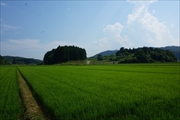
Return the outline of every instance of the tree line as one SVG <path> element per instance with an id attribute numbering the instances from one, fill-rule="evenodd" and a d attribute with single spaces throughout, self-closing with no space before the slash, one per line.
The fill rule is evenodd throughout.
<path id="1" fill-rule="evenodd" d="M 119 63 L 142 63 L 159 62 L 176 62 L 177 60 L 176 56 L 169 50 L 163 50 L 159 48 L 147 47 L 145 47 L 134 49 L 135 48 L 131 49 L 132 48 L 128 49 L 123 47 L 121 47 L 119 51 L 117 51 L 116 55 L 116 59 L 119 60 Z"/>
<path id="2" fill-rule="evenodd" d="M 0 65 L 9 65 L 10 63 L 6 60 L 0 55 Z"/>
<path id="3" fill-rule="evenodd" d="M 44 56 L 43 62 L 45 63 L 43 64 L 54 64 L 66 62 L 72 60 L 85 60 L 86 58 L 86 50 L 82 48 L 74 46 L 59 46 L 55 49 L 51 49 L 53 50 L 47 52 Z"/>

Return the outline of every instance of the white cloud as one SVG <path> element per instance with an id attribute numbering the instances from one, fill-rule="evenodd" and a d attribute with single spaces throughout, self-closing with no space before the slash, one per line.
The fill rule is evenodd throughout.
<path id="1" fill-rule="evenodd" d="M 156 12 L 153 8 L 152 13 L 153 14 Z"/>
<path id="2" fill-rule="evenodd" d="M 120 46 L 127 47 L 128 48 L 132 46 L 132 42 L 129 40 L 128 36 L 120 36 L 120 34 L 117 38 L 117 40 Z"/>
<path id="3" fill-rule="evenodd" d="M 140 27 L 142 27 L 142 37 L 144 33 L 146 34 L 147 42 L 150 46 L 162 46 L 171 45 L 175 44 L 175 41 L 168 28 L 165 24 L 165 22 L 160 22 L 157 17 L 156 17 L 152 15 L 155 12 L 154 9 L 152 14 L 151 13 L 149 13 L 148 9 L 149 5 L 154 1 L 149 1 L 151 2 L 141 2 L 141 4 L 133 3 L 137 5 L 137 7 L 133 10 L 132 14 L 130 14 L 127 16 L 128 20 L 127 19 L 127 24 L 130 28 L 133 24 L 137 24 Z M 132 28 L 136 31 L 137 28 Z"/>
<path id="4" fill-rule="evenodd" d="M 67 42 L 63 41 L 59 41 L 57 40 L 45 43 L 41 43 L 39 39 L 9 39 L 7 43 L 9 45 L 13 45 L 14 47 L 12 48 L 24 50 L 30 49 L 34 50 L 32 49 L 37 50 L 35 49 L 44 50 L 50 50 L 59 46 L 60 45 L 69 45 Z"/>
<path id="5" fill-rule="evenodd" d="M 157 1 L 159 0 L 128 0 L 126 1 L 134 4 L 138 4 L 136 3 L 140 4 L 144 3 L 143 4 L 146 2 L 152 3 Z"/>
<path id="6" fill-rule="evenodd" d="M 121 32 L 123 28 L 123 26 L 118 22 L 116 22 L 113 26 L 112 24 L 106 25 L 106 26 L 103 30 L 103 32 L 108 31 L 117 31 L 118 33 L 122 33 Z"/>
<path id="7" fill-rule="evenodd" d="M 160 22 L 159 21 L 156 17 L 152 16 L 149 12 L 145 11 L 147 12 L 145 13 L 144 17 L 139 20 L 144 27 L 146 29 L 150 32 L 154 33 L 155 37 L 153 41 L 155 42 L 152 42 L 152 39 L 151 42 L 149 40 L 149 43 L 152 43 L 152 44 L 160 46 L 162 45 L 164 46 L 169 44 L 174 43 L 174 41 L 173 37 L 170 32 L 168 28 L 164 23 Z M 151 40 L 152 38 L 150 37 Z"/>
<path id="8" fill-rule="evenodd" d="M 26 39 L 20 40 L 10 39 L 9 42 L 21 45 L 26 45 L 24 44 L 29 45 L 34 44 L 32 45 L 37 44 L 39 43 L 39 40 L 33 39 Z"/>
<path id="9" fill-rule="evenodd" d="M 42 42 L 41 40 L 37 39 L 31 39 L 27 38 L 29 39 L 10 39 L 6 41 L 2 41 L 1 46 L 1 51 L 2 55 L 10 55 L 26 57 L 31 58 L 37 58 L 42 60 L 46 52 L 58 47 L 59 45 L 61 46 L 68 45 L 74 45 L 83 48 L 89 48 L 83 44 L 75 42 L 74 43 L 70 43 L 66 41 L 58 40 L 56 40 L 48 42 Z M 91 48 L 92 50 L 92 47 Z"/>
<path id="10" fill-rule="evenodd" d="M 108 41 L 106 37 L 103 37 L 103 38 L 93 41 L 94 44 L 96 44 L 96 48 L 101 50 L 102 49 L 105 47 L 107 47 L 108 43 Z"/>
<path id="11" fill-rule="evenodd" d="M 174 24 L 172 24 L 171 23 L 170 28 L 174 28 Z"/>
<path id="12" fill-rule="evenodd" d="M 129 41 L 129 40 L 128 36 L 125 36 L 121 35 L 121 33 L 123 29 L 123 25 L 122 25 L 118 22 L 113 25 L 111 23 L 110 25 L 106 25 L 106 26 L 103 31 L 105 32 L 109 32 L 110 31 L 112 33 L 114 33 L 110 35 L 110 38 L 107 38 L 112 41 L 109 41 L 115 44 L 118 44 L 119 48 L 120 46 L 129 47 L 133 44 Z"/>
<path id="13" fill-rule="evenodd" d="M 40 40 L 36 39 L 9 39 L 7 42 L 3 43 L 3 48 L 4 50 L 8 48 L 12 50 L 12 51 L 15 50 L 22 50 L 20 51 L 24 50 L 22 51 L 31 50 L 33 51 L 39 49 L 41 45 L 40 44 Z"/>
<path id="14" fill-rule="evenodd" d="M 13 26 L 5 24 L 1 24 L 1 28 L 5 29 L 6 30 L 14 30 L 19 29 L 21 28 L 17 26 Z"/>
<path id="15" fill-rule="evenodd" d="M 96 51 L 97 49 L 96 53 L 99 52 L 101 52 L 105 50 L 110 50 L 110 49 L 114 50 L 115 49 L 119 49 L 121 46 L 126 47 L 131 47 L 132 43 L 129 40 L 128 36 L 126 36 L 122 35 L 123 27 L 123 25 L 118 22 L 115 22 L 117 23 L 106 25 L 105 28 L 104 27 L 103 31 L 105 34 L 105 36 L 99 39 L 94 41 L 93 43 L 95 47 Z"/>
<path id="16" fill-rule="evenodd" d="M 1 6 L 7 6 L 7 4 L 1 2 Z"/>
<path id="17" fill-rule="evenodd" d="M 133 23 L 137 18 L 138 20 L 138 18 L 142 12 L 143 11 L 144 11 L 145 6 L 142 6 L 138 8 L 133 10 L 133 14 L 129 14 L 128 17 L 127 25 L 128 23 L 128 25 Z"/>
<path id="18" fill-rule="evenodd" d="M 1 46 L 2 47 L 1 50 L 2 55 L 7 55 L 20 56 L 24 57 L 35 58 L 42 59 L 44 54 L 45 54 L 45 53 L 42 48 L 44 46 L 41 46 L 40 41 L 41 40 L 35 39 L 10 39 L 7 41 L 2 41 Z"/>

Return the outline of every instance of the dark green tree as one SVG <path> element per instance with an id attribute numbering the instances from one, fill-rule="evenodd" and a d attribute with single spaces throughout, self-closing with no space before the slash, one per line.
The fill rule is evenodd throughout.
<path id="1" fill-rule="evenodd" d="M 15 57 L 12 62 L 12 64 L 17 64 L 17 61 Z"/>
<path id="2" fill-rule="evenodd" d="M 10 63 L 6 60 L 0 55 L 0 65 L 9 65 Z"/>
<path id="3" fill-rule="evenodd" d="M 58 46 L 57 48 L 47 52 L 44 56 L 44 60 L 43 58 L 44 64 L 55 64 L 69 61 L 70 60 L 85 60 L 86 58 L 86 50 L 78 47 L 72 46 Z"/>
<path id="4" fill-rule="evenodd" d="M 103 57 L 100 53 L 97 57 L 98 62 L 99 61 L 102 61 L 103 59 Z"/>
<path id="5" fill-rule="evenodd" d="M 144 63 L 148 63 L 149 62 L 148 58 L 145 53 L 147 51 L 143 51 L 143 49 L 139 49 L 135 54 L 135 55 L 137 59 L 137 61 Z"/>
<path id="6" fill-rule="evenodd" d="M 127 49 L 123 47 L 121 47 L 119 51 L 117 51 L 116 55 L 118 59 L 116 60 L 119 60 L 119 63 L 142 63 L 159 62 L 176 62 L 177 60 L 177 59 L 174 54 L 170 51 L 169 50 L 165 50 L 158 48 L 146 47 L 134 49 L 135 48 L 131 49 Z"/>

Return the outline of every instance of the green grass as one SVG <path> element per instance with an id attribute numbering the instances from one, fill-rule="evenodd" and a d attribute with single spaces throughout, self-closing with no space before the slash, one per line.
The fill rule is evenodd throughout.
<path id="1" fill-rule="evenodd" d="M 20 104 L 19 94 L 18 83 L 16 73 L 16 68 L 14 67 L 8 66 L 0 66 L 1 67 L 0 70 L 0 120 L 14 120 L 19 119 L 21 114 L 20 114 L 22 110 L 22 106 Z"/>
<path id="2" fill-rule="evenodd" d="M 120 119 L 153 119 L 164 119 L 169 120 L 176 119 L 180 119 L 180 69 L 179 64 L 125 64 L 121 65 L 107 65 L 85 66 L 47 66 L 19 67 L 21 72 L 28 82 L 32 88 L 35 96 L 36 96 L 50 113 L 54 115 L 56 119 L 98 119 L 113 119 L 111 120 Z"/>

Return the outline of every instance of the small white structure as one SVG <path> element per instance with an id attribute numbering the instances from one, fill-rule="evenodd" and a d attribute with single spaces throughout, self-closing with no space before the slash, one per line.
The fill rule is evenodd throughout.
<path id="1" fill-rule="evenodd" d="M 90 64 L 90 61 L 88 60 L 87 59 L 86 64 Z"/>

